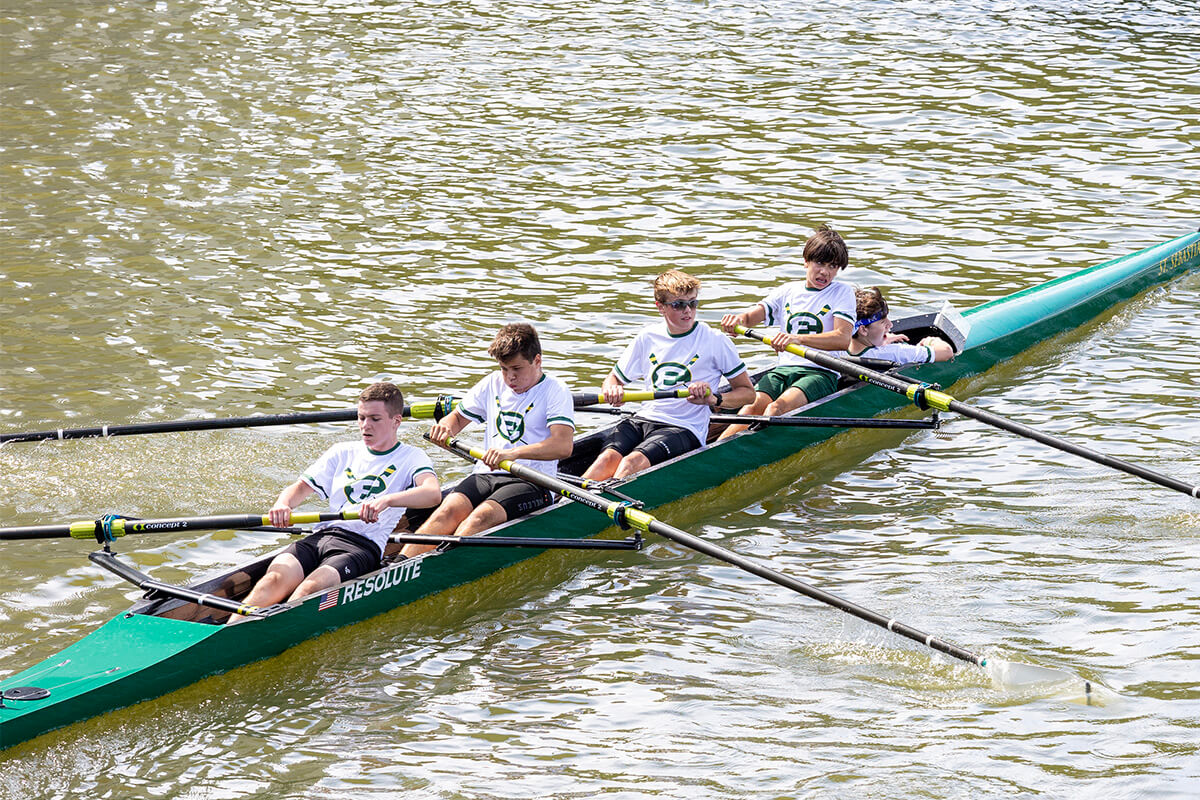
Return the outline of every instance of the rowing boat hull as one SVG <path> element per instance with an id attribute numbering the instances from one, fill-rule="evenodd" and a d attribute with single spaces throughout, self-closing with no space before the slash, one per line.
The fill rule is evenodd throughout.
<path id="1" fill-rule="evenodd" d="M 339 587 L 334 594 L 312 597 L 282 613 L 229 625 L 213 625 L 155 615 L 163 603 L 141 602 L 61 653 L 1 682 L 0 691 L 33 685 L 50 691 L 43 699 L 7 700 L 0 710 L 0 750 L 58 727 L 177 689 L 213 674 L 277 654 L 306 639 L 413 602 L 421 598 L 483 577 L 534 555 L 536 550 L 505 548 L 459 548 L 407 560 Z M 1200 266 L 1200 234 L 1191 234 L 962 312 L 970 327 L 963 351 L 954 361 L 911 367 L 904 374 L 948 387 L 957 380 L 981 372 L 1047 338 L 1073 328 L 1151 286 L 1164 282 Z M 620 488 L 652 508 L 716 487 L 737 475 L 780 460 L 838 433 L 834 428 L 774 427 L 737 436 L 665 463 L 635 477 Z M 495 534 L 524 537 L 589 537 L 610 526 L 607 518 L 578 504 L 562 503 L 496 529 Z M 862 384 L 846 388 L 794 412 L 801 416 L 869 417 L 902 408 L 908 401 L 896 394 Z M 580 458 L 585 458 L 594 435 L 581 438 Z M 270 554 L 254 563 L 261 570 Z"/>

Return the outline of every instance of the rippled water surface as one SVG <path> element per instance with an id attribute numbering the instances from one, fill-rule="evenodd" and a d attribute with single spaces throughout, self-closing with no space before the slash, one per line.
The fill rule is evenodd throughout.
<path id="1" fill-rule="evenodd" d="M 802 274 L 801 246 L 814 225 L 830 221 L 851 244 L 850 282 L 882 286 L 898 309 L 973 304 L 1193 230 L 1200 224 L 1200 30 L 1195 2 L 926 3 L 662 2 L 9 2 L 0 26 L 0 431 L 348 407 L 364 382 L 390 377 L 418 399 L 464 388 L 491 368 L 484 349 L 499 323 L 525 317 L 543 331 L 548 369 L 579 389 L 597 386 L 634 327 L 650 318 L 649 279 L 670 266 L 701 276 L 706 321 Z M 993 657 L 1066 669 L 1116 694 L 1096 707 L 1060 692 L 1000 690 L 984 674 L 659 540 L 641 554 L 555 553 L 300 646 L 286 654 L 0 752 L 0 798 L 655 797 L 1191 797 L 1200 791 L 1200 511 L 1194 501 L 956 418 L 939 433 L 854 432 L 659 513 L 665 519 L 846 597 Z M 1192 274 L 953 388 L 962 399 L 1185 479 L 1200 480 L 1200 350 L 1194 336 L 1200 277 Z M 257 511 L 348 426 L 328 425 L 9 445 L 0 450 L 0 524 Z M 87 563 L 85 542 L 6 542 L 0 562 L 0 677 L 24 669 L 96 628 L 138 594 Z M 271 536 L 217 532 L 122 540 L 119 550 L 163 580 L 182 581 L 276 547 Z M 445 478 L 464 468 L 438 455 Z M 770 360 L 745 344 L 752 365 Z"/>

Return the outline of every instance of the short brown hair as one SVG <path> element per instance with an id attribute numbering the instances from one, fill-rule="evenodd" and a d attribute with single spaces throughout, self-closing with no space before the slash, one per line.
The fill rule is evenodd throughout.
<path id="1" fill-rule="evenodd" d="M 699 291 L 700 285 L 700 280 L 684 272 L 677 270 L 667 270 L 656 277 L 653 282 L 655 302 L 664 303 L 671 295 L 680 296 Z"/>
<path id="2" fill-rule="evenodd" d="M 806 242 L 803 251 L 803 258 L 806 262 L 811 261 L 818 263 L 834 265 L 838 269 L 844 269 L 848 264 L 848 252 L 846 244 L 842 237 L 827 224 L 822 224 Z"/>
<path id="3" fill-rule="evenodd" d="M 403 415 L 404 407 L 402 392 L 395 384 L 388 382 L 378 382 L 370 385 L 363 390 L 358 398 L 358 402 L 380 401 L 384 403 L 389 416 Z"/>
<path id="4" fill-rule="evenodd" d="M 511 323 L 503 326 L 497 333 L 488 350 L 489 354 L 498 361 L 507 361 L 517 356 L 522 356 L 531 362 L 542 353 L 539 337 L 533 326 L 526 323 Z"/>
<path id="5" fill-rule="evenodd" d="M 878 286 L 856 289 L 856 316 L 858 320 L 866 319 L 880 312 L 886 317 L 889 313 L 888 306 Z"/>

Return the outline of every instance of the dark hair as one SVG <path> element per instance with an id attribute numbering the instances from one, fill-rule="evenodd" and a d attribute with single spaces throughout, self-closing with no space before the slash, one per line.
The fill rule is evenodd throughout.
<path id="1" fill-rule="evenodd" d="M 368 386 L 363 390 L 358 398 L 359 402 L 380 401 L 384 403 L 389 416 L 403 415 L 404 404 L 401 390 L 395 384 L 388 382 L 378 382 Z"/>
<path id="2" fill-rule="evenodd" d="M 848 253 L 846 244 L 842 237 L 827 224 L 823 224 L 817 229 L 815 234 L 806 241 L 803 252 L 803 257 L 806 262 L 811 261 L 824 264 L 832 264 L 839 270 L 845 268 L 848 264 Z"/>
<path id="3" fill-rule="evenodd" d="M 532 362 L 542 351 L 538 335 L 533 326 L 526 323 L 511 323 L 503 326 L 497 333 L 488 350 L 489 354 L 498 361 L 507 361 L 519 355 Z"/>
<path id="4" fill-rule="evenodd" d="M 880 312 L 886 317 L 889 312 L 888 306 L 882 295 L 881 290 L 877 287 L 856 289 L 856 319 L 861 320 L 866 319 Z"/>

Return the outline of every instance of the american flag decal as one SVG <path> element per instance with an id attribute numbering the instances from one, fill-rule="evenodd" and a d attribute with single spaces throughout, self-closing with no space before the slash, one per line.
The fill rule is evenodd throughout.
<path id="1" fill-rule="evenodd" d="M 322 611 L 335 606 L 338 604 L 338 596 L 340 590 L 335 588 L 326 593 L 318 606 L 318 611 Z"/>

